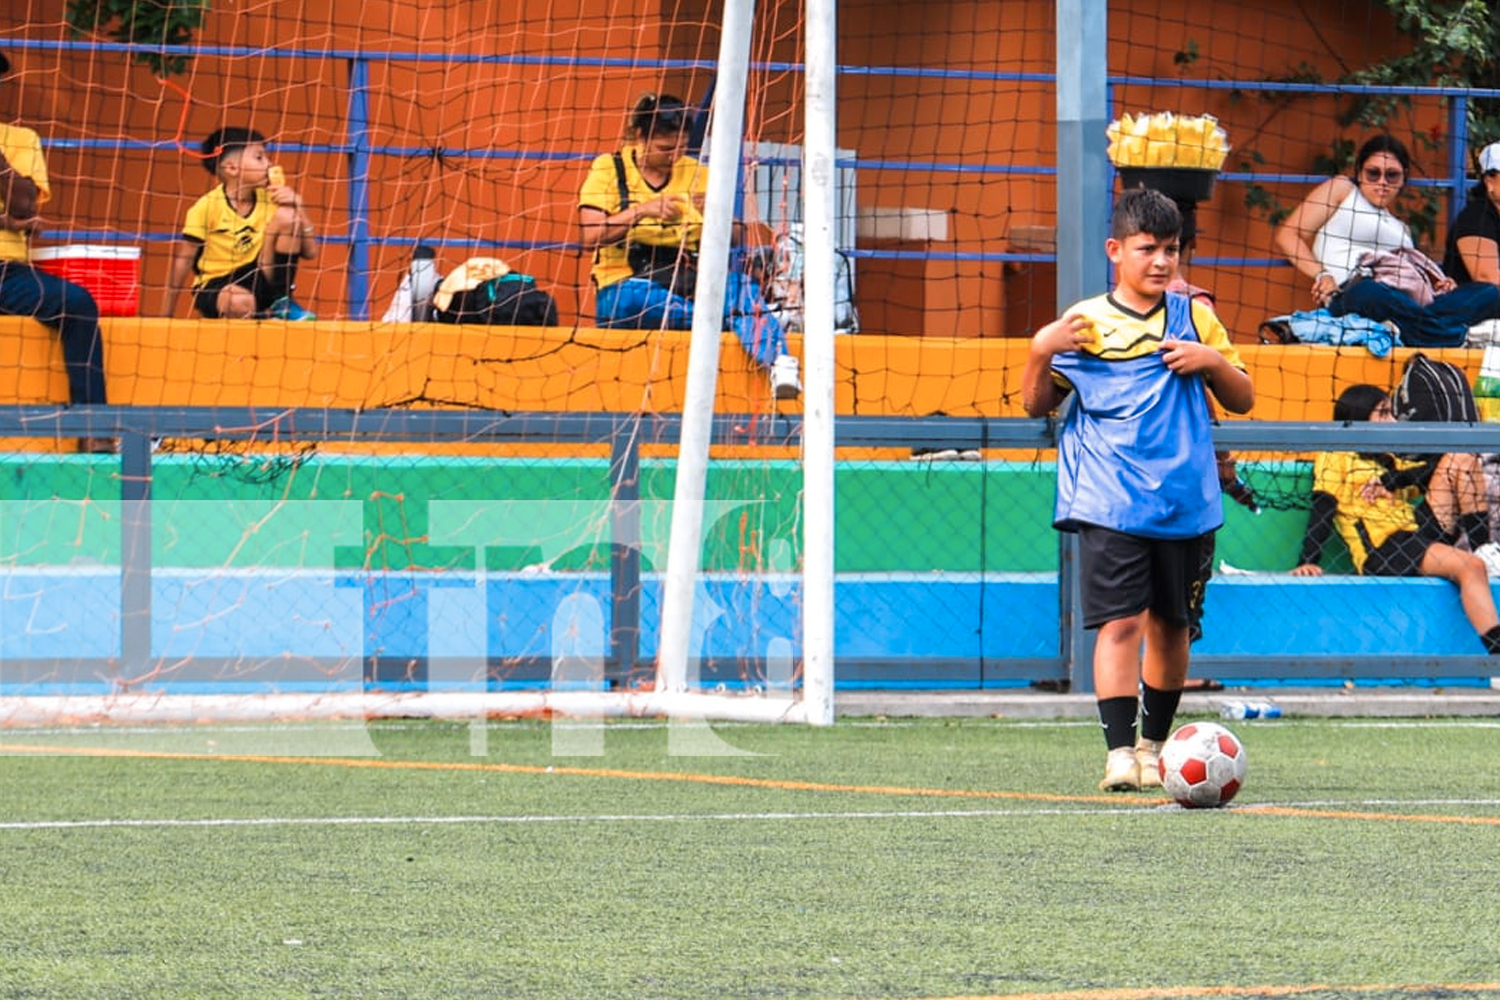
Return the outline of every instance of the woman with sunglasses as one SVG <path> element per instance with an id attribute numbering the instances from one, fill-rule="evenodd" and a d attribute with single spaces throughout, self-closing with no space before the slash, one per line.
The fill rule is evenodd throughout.
<path id="1" fill-rule="evenodd" d="M 1336 316 L 1356 314 L 1378 322 L 1395 323 L 1403 346 L 1463 346 L 1470 327 L 1500 315 L 1500 285 L 1475 282 L 1458 283 L 1447 276 L 1433 286 L 1435 296 L 1430 305 L 1420 305 L 1406 292 L 1375 280 L 1356 278 L 1359 256 L 1369 251 L 1388 251 L 1414 246 L 1408 226 L 1391 211 L 1410 172 L 1410 157 L 1404 145 L 1391 135 L 1381 134 L 1368 139 L 1356 154 L 1354 177 L 1335 176 L 1318 185 L 1276 230 L 1273 241 L 1297 270 L 1312 281 L 1311 290 L 1315 303 Z"/>
<path id="2" fill-rule="evenodd" d="M 626 143 L 620 151 L 596 156 L 581 189 L 578 209 L 584 247 L 593 251 L 592 281 L 595 287 L 596 322 L 603 328 L 686 330 L 692 329 L 697 260 L 703 225 L 702 210 L 708 182 L 708 169 L 686 151 L 692 116 L 680 98 L 646 93 L 632 109 Z M 741 270 L 731 268 L 727 276 L 724 306 L 725 327 L 735 332 L 750 356 L 770 377 L 772 394 L 779 399 L 796 398 L 801 388 L 797 360 L 787 353 L 785 332 L 777 318 L 766 309 L 758 283 Z"/>

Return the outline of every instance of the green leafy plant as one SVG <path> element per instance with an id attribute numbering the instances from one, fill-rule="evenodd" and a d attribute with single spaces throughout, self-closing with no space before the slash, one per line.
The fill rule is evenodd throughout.
<path id="1" fill-rule="evenodd" d="M 1479 90 L 1500 89 L 1500 63 L 1492 55 L 1500 49 L 1500 7 L 1487 0 L 1379 0 L 1391 13 L 1396 29 L 1410 40 L 1409 47 L 1399 54 L 1328 80 L 1305 64 L 1281 82 L 1340 83 L 1383 86 L 1462 87 Z M 1370 129 L 1390 128 L 1393 121 L 1410 108 L 1410 99 L 1404 95 L 1354 95 L 1343 99 L 1337 120 L 1341 126 L 1360 125 Z M 1477 149 L 1500 138 L 1500 99 L 1472 98 L 1465 105 L 1470 148 Z M 1412 189 L 1408 194 L 1407 219 L 1418 241 L 1434 239 L 1442 209 L 1440 196 L 1429 189 Z M 1292 210 L 1261 185 L 1252 183 L 1246 188 L 1245 205 L 1264 214 L 1273 225 L 1281 223 Z M 1352 165 L 1355 143 L 1339 139 L 1314 159 L 1313 171 L 1331 174 L 1347 171 Z M 1443 137 L 1422 132 L 1412 135 L 1414 151 L 1441 149 Z M 1241 165 L 1248 171 L 1263 160 L 1251 150 Z M 1296 100 L 1280 94 L 1267 96 L 1269 100 Z"/>
<path id="2" fill-rule="evenodd" d="M 191 56 L 163 51 L 166 47 L 186 45 L 191 41 L 193 32 L 201 27 L 209 7 L 209 0 L 68 0 L 65 19 L 76 35 L 102 35 L 125 43 L 150 47 L 133 52 L 134 59 L 151 67 L 158 76 L 181 73 L 186 69 Z"/>

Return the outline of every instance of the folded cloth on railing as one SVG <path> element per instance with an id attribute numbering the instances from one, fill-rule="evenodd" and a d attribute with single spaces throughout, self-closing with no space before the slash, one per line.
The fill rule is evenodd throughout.
<path id="1" fill-rule="evenodd" d="M 1395 344 L 1395 332 L 1385 324 L 1352 313 L 1335 317 L 1326 309 L 1321 308 L 1313 311 L 1300 311 L 1270 318 L 1260 324 L 1259 335 L 1262 343 L 1302 343 L 1341 346 L 1363 345 L 1376 357 L 1388 356 Z"/>

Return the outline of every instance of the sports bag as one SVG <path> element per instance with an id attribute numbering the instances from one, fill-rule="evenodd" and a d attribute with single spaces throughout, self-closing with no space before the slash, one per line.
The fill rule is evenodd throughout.
<path id="1" fill-rule="evenodd" d="M 1416 352 L 1404 364 L 1402 376 L 1392 398 L 1392 410 L 1398 420 L 1432 422 L 1478 422 L 1478 412 L 1473 393 L 1463 370 L 1456 365 L 1431 359 L 1421 352 Z"/>
<path id="2" fill-rule="evenodd" d="M 558 324 L 558 312 L 553 296 L 538 287 L 532 276 L 513 271 L 506 263 L 497 259 L 476 257 L 469 259 L 444 278 L 433 298 L 435 317 L 441 323 L 534 326 L 554 326 Z"/>

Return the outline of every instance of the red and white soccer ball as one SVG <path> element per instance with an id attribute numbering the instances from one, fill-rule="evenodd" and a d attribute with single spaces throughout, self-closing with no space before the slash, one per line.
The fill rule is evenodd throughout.
<path id="1" fill-rule="evenodd" d="M 1182 725 L 1166 741 L 1160 755 L 1160 773 L 1164 791 L 1185 808 L 1209 808 L 1221 806 L 1232 800 L 1243 784 L 1247 769 L 1246 753 L 1239 739 L 1226 728 L 1210 722 L 1195 722 Z"/>

